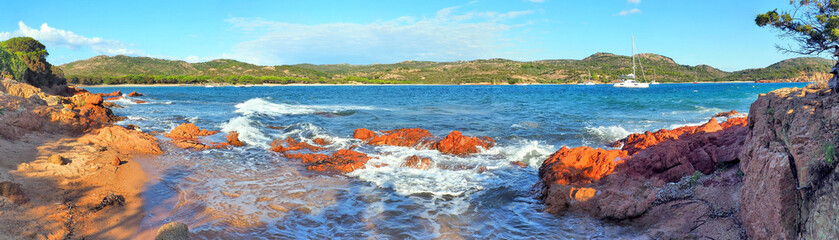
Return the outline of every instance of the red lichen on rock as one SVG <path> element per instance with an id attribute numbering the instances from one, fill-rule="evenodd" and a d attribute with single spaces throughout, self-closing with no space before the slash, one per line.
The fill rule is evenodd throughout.
<path id="1" fill-rule="evenodd" d="M 451 132 L 448 136 L 432 145 L 432 148 L 444 153 L 447 153 L 457 155 L 464 155 L 478 152 L 478 145 L 483 149 L 488 149 L 495 145 L 494 139 L 487 137 L 472 137 L 464 136 L 457 130 Z"/>
<path id="2" fill-rule="evenodd" d="M 231 146 L 235 146 L 240 147 L 245 145 L 239 140 L 239 136 L 238 132 L 234 131 L 230 131 L 232 132 L 229 132 L 226 138 L 227 139 L 227 143 L 231 145 Z"/>
<path id="3" fill-rule="evenodd" d="M 404 167 L 408 167 L 425 170 L 431 168 L 432 164 L 432 160 L 430 158 L 420 157 L 416 155 L 413 155 L 406 159 L 404 163 L 400 166 Z"/>
<path id="4" fill-rule="evenodd" d="M 562 148 L 545 160 L 539 170 L 539 176 L 545 184 L 559 184 L 568 185 L 573 184 L 580 185 L 593 182 L 612 172 L 617 164 L 621 162 L 623 158 L 627 157 L 627 152 L 622 150 L 614 150 L 594 149 L 586 146 L 570 149 L 566 147 Z"/>

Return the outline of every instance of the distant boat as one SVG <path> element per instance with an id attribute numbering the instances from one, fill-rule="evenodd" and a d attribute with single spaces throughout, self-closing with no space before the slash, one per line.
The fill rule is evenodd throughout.
<path id="1" fill-rule="evenodd" d="M 653 68 L 653 80 L 649 83 L 652 85 L 656 85 L 661 84 L 659 83 L 655 80 L 656 78 L 655 71 Z"/>
<path id="2" fill-rule="evenodd" d="M 632 38 L 632 62 L 633 66 L 632 67 L 633 73 L 626 75 L 621 75 L 619 81 L 621 82 L 613 84 L 613 87 L 624 88 L 649 88 L 649 83 L 641 83 L 636 81 L 635 70 L 636 72 L 635 58 L 635 54 L 634 35 Z"/>
<path id="3" fill-rule="evenodd" d="M 584 85 L 588 86 L 595 85 L 597 84 L 591 81 L 591 75 L 589 70 L 588 75 L 588 77 L 586 82 L 584 83 L 580 83 L 577 85 Z"/>

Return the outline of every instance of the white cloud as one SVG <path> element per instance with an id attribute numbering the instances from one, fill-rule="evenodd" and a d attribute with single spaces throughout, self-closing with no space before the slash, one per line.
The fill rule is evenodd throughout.
<path id="1" fill-rule="evenodd" d="M 629 4 L 633 4 L 637 5 L 640 4 L 641 0 L 627 0 L 628 5 Z"/>
<path id="2" fill-rule="evenodd" d="M 503 33 L 518 26 L 505 24 L 505 21 L 533 13 L 533 11 L 516 11 L 503 13 L 491 12 L 471 12 L 463 14 L 456 14 L 457 7 L 441 9 L 433 18 L 418 18 L 407 16 L 387 21 L 379 21 L 371 23 L 331 23 L 310 25 L 266 20 L 257 18 L 230 18 L 226 20 L 237 30 L 254 40 L 242 42 L 234 46 L 232 56 L 239 60 L 262 64 L 327 63 L 388 63 L 406 60 L 426 60 L 445 61 L 497 57 L 504 46 Z"/>
<path id="3" fill-rule="evenodd" d="M 109 40 L 96 37 L 90 38 L 76 34 L 71 31 L 64 30 L 51 27 L 46 23 L 41 24 L 40 29 L 31 28 L 21 21 L 18 23 L 19 29 L 13 32 L 0 32 L 0 39 L 4 40 L 16 36 L 24 36 L 31 37 L 41 42 L 48 47 L 65 47 L 72 50 L 88 48 L 99 54 L 118 55 L 118 54 L 129 55 L 134 55 L 142 53 L 142 51 L 127 48 L 122 42 L 114 40 Z"/>
<path id="4" fill-rule="evenodd" d="M 637 8 L 635 8 L 628 10 L 623 10 L 616 15 L 623 16 L 634 14 L 641 14 L 642 12 L 641 10 Z"/>

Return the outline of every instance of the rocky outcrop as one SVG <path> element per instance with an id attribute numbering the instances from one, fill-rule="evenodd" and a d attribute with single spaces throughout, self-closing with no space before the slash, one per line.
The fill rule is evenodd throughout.
<path id="1" fill-rule="evenodd" d="M 372 138 L 376 136 L 377 134 L 374 132 L 365 128 L 354 129 L 354 138 L 359 139 L 365 141 L 367 141 Z"/>
<path id="2" fill-rule="evenodd" d="M 627 152 L 622 150 L 613 150 L 595 149 L 588 147 L 581 147 L 570 149 L 564 146 L 544 161 L 539 170 L 539 176 L 545 184 L 576 185 L 583 185 L 597 181 L 604 176 L 613 172 L 615 166 L 627 156 Z"/>
<path id="3" fill-rule="evenodd" d="M 330 144 L 332 143 L 324 139 L 320 138 L 316 138 L 312 140 L 314 143 L 321 146 L 325 146 Z"/>
<path id="4" fill-rule="evenodd" d="M 351 172 L 357 169 L 362 169 L 370 158 L 370 157 L 363 153 L 345 149 L 341 149 L 329 155 L 313 153 L 307 154 L 302 154 L 298 153 L 285 155 L 289 158 L 300 159 L 305 164 L 307 165 L 307 169 L 312 171 L 331 172 Z"/>
<path id="5" fill-rule="evenodd" d="M 482 149 L 488 149 L 495 145 L 494 139 L 487 137 L 472 137 L 462 136 L 461 132 L 454 130 L 447 137 L 433 144 L 431 148 L 436 149 L 440 152 L 457 155 L 464 155 L 479 152 L 479 147 Z"/>
<path id="6" fill-rule="evenodd" d="M 141 93 L 139 93 L 135 91 L 130 92 L 132 93 L 127 94 L 128 98 L 129 97 L 145 96 Z"/>
<path id="7" fill-rule="evenodd" d="M 193 139 L 202 136 L 207 136 L 215 134 L 220 131 L 212 131 L 204 129 L 201 129 L 192 123 L 183 123 L 172 130 L 168 133 L 164 135 L 169 138 L 176 139 Z"/>
<path id="8" fill-rule="evenodd" d="M 657 239 L 684 238 L 739 238 L 743 236 L 736 218 L 736 198 L 717 199 L 724 194 L 739 194 L 740 179 L 732 169 L 725 166 L 736 165 L 747 130 L 742 119 L 730 118 L 733 122 L 720 124 L 713 118 L 706 124 L 632 135 L 620 141 L 626 144 L 622 149 L 609 150 L 580 147 L 571 149 L 564 147 L 545 160 L 540 168 L 539 175 L 542 180 L 543 197 L 547 212 L 562 214 L 569 211 L 580 212 L 604 219 L 622 222 L 641 230 L 646 236 Z"/>
<path id="9" fill-rule="evenodd" d="M 748 131 L 744 148 L 740 155 L 741 163 L 740 168 L 744 175 L 742 192 L 740 196 L 740 218 L 746 231 L 751 238 L 761 239 L 765 238 L 788 239 L 796 238 L 829 239 L 839 238 L 839 232 L 835 218 L 839 213 L 839 194 L 836 190 L 839 179 L 837 172 L 835 147 L 839 142 L 839 135 L 836 131 L 839 127 L 839 96 L 828 90 L 794 89 L 781 89 L 760 96 L 750 107 Z"/>
<path id="10" fill-rule="evenodd" d="M 120 126 L 113 125 L 111 126 L 103 127 L 81 137 L 80 141 L 84 143 L 93 144 L 107 147 L 108 149 L 115 150 L 123 154 L 162 154 L 163 152 L 160 148 L 156 138 L 148 134 L 134 130 L 130 130 Z"/>
<path id="11" fill-rule="evenodd" d="M 647 146 L 628 158 L 620 167 L 622 172 L 632 175 L 637 175 L 649 178 L 657 178 L 669 182 L 676 182 L 684 176 L 693 174 L 696 170 L 704 174 L 709 174 L 715 171 L 719 165 L 733 163 L 738 161 L 738 156 L 743 144 L 748 129 L 741 125 L 728 124 L 731 126 L 725 130 L 712 118 L 709 122 L 696 128 L 688 134 L 683 134 L 677 138 L 670 139 L 651 146 Z"/>
<path id="12" fill-rule="evenodd" d="M 97 94 L 103 97 L 120 97 L 124 94 L 120 91 L 114 91 L 116 92 L 106 93 L 99 93 Z"/>
<path id="13" fill-rule="evenodd" d="M 402 129 L 398 129 L 385 131 L 380 135 L 374 135 L 367 140 L 367 144 L 374 145 L 380 145 L 403 146 L 407 147 L 412 146 L 416 146 L 422 144 L 430 143 L 430 139 L 434 137 L 434 136 L 430 134 L 428 130 L 417 128 L 404 128 Z"/>

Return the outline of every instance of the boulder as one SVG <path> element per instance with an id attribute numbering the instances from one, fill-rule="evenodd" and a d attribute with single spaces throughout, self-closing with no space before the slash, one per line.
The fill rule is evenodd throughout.
<path id="1" fill-rule="evenodd" d="M 226 138 L 227 139 L 227 143 L 232 146 L 235 146 L 240 147 L 245 145 L 239 140 L 239 136 L 238 132 L 234 131 L 230 131 L 232 132 L 229 132 Z"/>
<path id="2" fill-rule="evenodd" d="M 616 165 L 622 161 L 627 155 L 626 151 L 620 150 L 614 150 L 594 149 L 587 146 L 570 149 L 564 146 L 543 162 L 539 169 L 539 175 L 543 182 L 546 186 L 551 184 L 570 185 L 582 185 L 594 182 L 606 175 L 612 173 Z"/>
<path id="3" fill-rule="evenodd" d="M 332 143 L 328 141 L 321 138 L 317 138 L 313 139 L 313 141 L 314 143 L 321 146 L 325 146 L 330 144 Z"/>
<path id="4" fill-rule="evenodd" d="M 49 162 L 53 164 L 59 165 L 63 165 L 65 164 L 65 160 L 64 159 L 61 155 L 56 154 L 52 154 L 48 159 Z"/>
<path id="5" fill-rule="evenodd" d="M 164 135 L 169 138 L 176 139 L 194 139 L 200 136 L 207 136 L 215 134 L 220 131 L 212 131 L 204 129 L 201 129 L 192 123 L 184 123 L 171 130 L 169 133 Z"/>
<path id="6" fill-rule="evenodd" d="M 382 135 L 372 137 L 367 142 L 368 144 L 373 145 L 410 146 L 418 146 L 422 144 L 430 143 L 430 138 L 435 137 L 430 134 L 428 130 L 417 128 L 404 128 L 402 129 L 398 129 L 382 132 Z M 367 136 L 364 133 L 362 130 L 362 136 Z"/>
<path id="7" fill-rule="evenodd" d="M 366 141 L 376 136 L 377 134 L 374 132 L 365 128 L 359 128 L 354 130 L 354 138 Z"/>
<path id="8" fill-rule="evenodd" d="M 121 96 L 123 95 L 121 91 L 114 91 L 116 92 L 106 93 L 99 93 L 97 94 L 103 97 L 114 97 Z"/>
<path id="9" fill-rule="evenodd" d="M 144 95 L 135 91 L 132 91 L 132 92 L 127 95 L 127 96 L 131 97 L 144 96 Z"/>
<path id="10" fill-rule="evenodd" d="M 432 148 L 444 153 L 459 155 L 464 155 L 478 152 L 478 146 L 482 149 L 488 149 L 495 145 L 494 139 L 487 137 L 470 137 L 464 136 L 457 130 L 451 132 L 448 136 L 437 142 L 432 145 Z"/>
<path id="11" fill-rule="evenodd" d="M 20 184 L 6 181 L 4 182 L 0 182 L 0 196 L 7 198 L 12 202 L 19 205 L 28 203 L 29 199 L 26 194 L 22 190 Z"/>

